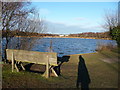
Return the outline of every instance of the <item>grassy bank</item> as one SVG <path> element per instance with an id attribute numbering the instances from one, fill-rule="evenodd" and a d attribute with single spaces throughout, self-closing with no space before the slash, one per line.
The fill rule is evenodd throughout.
<path id="1" fill-rule="evenodd" d="M 11 65 L 9 64 L 3 64 L 3 72 L 2 70 L 3 76 L 3 88 L 76 88 L 76 84 L 78 75 L 78 68 L 79 56 L 78 54 L 76 55 L 70 55 L 70 58 L 68 62 L 64 62 L 61 66 L 61 76 L 57 77 L 51 77 L 48 79 L 45 78 L 39 73 L 25 71 L 15 72 L 12 73 L 11 70 Z M 89 85 L 90 88 L 117 88 L 118 86 L 118 65 L 117 58 L 119 55 L 115 52 L 117 51 L 102 51 L 98 53 L 84 54 L 81 56 L 84 58 L 87 69 L 91 80 L 91 82 Z M 42 66 L 34 64 L 31 68 L 33 70 L 41 71 Z"/>

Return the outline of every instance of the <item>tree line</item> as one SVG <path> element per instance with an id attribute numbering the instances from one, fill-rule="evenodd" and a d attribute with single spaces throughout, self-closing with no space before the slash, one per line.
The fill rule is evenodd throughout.
<path id="1" fill-rule="evenodd" d="M 18 37 L 20 36 L 21 37 L 35 37 L 33 36 L 38 37 L 51 36 L 51 37 L 58 36 L 60 35 L 56 34 L 51 34 L 41 33 L 33 32 L 35 33 L 31 32 L 27 32 L 16 30 L 12 31 L 8 31 L 10 32 L 2 31 L 2 36 L 3 38 L 6 37 L 6 33 L 11 33 L 9 34 L 11 38 L 11 36 Z"/>
<path id="2" fill-rule="evenodd" d="M 73 34 L 68 35 L 71 37 L 83 37 L 83 38 L 85 37 L 88 38 L 86 37 L 90 38 L 88 37 L 95 38 L 99 38 L 97 39 L 102 38 L 110 38 L 110 36 L 109 32 L 96 32 L 98 33 L 90 32 L 84 32 L 86 33 Z"/>
<path id="3" fill-rule="evenodd" d="M 59 34 L 51 34 L 39 33 L 33 32 L 35 33 L 31 32 L 25 32 L 17 30 L 13 30 L 15 31 L 8 31 L 10 32 L 2 31 L 2 36 L 3 38 L 7 36 L 5 36 L 7 32 L 8 33 L 11 33 L 9 34 L 11 38 L 13 36 L 14 36 L 18 37 L 16 36 L 20 36 L 23 37 L 21 36 L 30 37 L 34 36 L 37 37 L 42 37 L 46 36 L 50 37 L 48 36 L 53 37 L 59 37 Z M 110 32 L 96 32 L 98 33 L 90 32 L 85 32 L 85 33 L 71 34 L 70 34 L 66 36 L 62 36 L 65 37 L 74 37 L 87 38 L 88 37 L 101 39 L 99 38 L 110 38 Z"/>

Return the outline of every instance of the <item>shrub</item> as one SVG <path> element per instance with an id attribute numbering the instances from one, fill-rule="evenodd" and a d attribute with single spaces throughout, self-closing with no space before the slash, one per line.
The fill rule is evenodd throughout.
<path id="1" fill-rule="evenodd" d="M 110 50 L 110 51 L 117 48 L 117 46 L 112 44 L 112 43 L 105 44 L 103 43 L 99 43 L 97 46 L 96 51 L 97 51 Z"/>

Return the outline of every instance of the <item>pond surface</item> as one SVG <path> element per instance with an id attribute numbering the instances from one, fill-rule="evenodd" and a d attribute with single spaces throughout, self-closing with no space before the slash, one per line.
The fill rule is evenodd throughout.
<path id="1" fill-rule="evenodd" d="M 113 45 L 117 45 L 116 42 L 117 41 L 112 40 L 108 40 L 94 39 L 90 39 L 74 38 L 43 38 L 41 39 L 39 38 L 34 39 L 36 40 L 34 44 L 31 49 L 33 51 L 46 52 L 50 52 L 50 50 L 54 51 L 52 52 L 57 52 L 59 57 L 61 57 L 65 55 L 77 54 L 90 53 L 96 52 L 96 50 L 99 44 L 107 44 L 111 43 Z M 11 42 L 10 46 L 17 45 L 14 43 L 18 42 L 17 38 L 13 38 L 11 41 Z M 5 38 L 2 41 L 3 48 L 2 46 L 3 49 L 5 45 L 4 45 L 6 41 Z M 28 38 L 27 42 L 31 43 L 30 39 Z M 25 39 L 27 38 L 21 38 L 21 41 Z M 15 49 L 12 47 L 10 47 L 10 49 Z M 52 48 L 53 49 L 50 49 L 50 45 Z"/>
<path id="2" fill-rule="evenodd" d="M 94 39 L 89 39 L 73 38 L 41 38 L 43 39 L 38 39 L 37 42 L 32 49 L 33 51 L 48 52 L 50 51 L 50 46 L 52 46 L 52 50 L 53 52 L 57 52 L 59 57 L 61 57 L 65 55 L 75 54 L 90 53 L 97 52 L 95 51 L 98 45 L 102 43 L 102 44 L 106 44 L 110 43 L 114 45 L 116 45 L 116 41 L 112 40 L 108 40 Z M 51 43 L 52 41 L 52 45 Z"/>

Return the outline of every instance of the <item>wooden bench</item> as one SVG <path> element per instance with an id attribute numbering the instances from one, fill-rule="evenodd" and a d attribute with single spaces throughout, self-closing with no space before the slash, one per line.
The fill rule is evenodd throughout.
<path id="1" fill-rule="evenodd" d="M 22 62 L 25 62 L 39 64 L 46 65 L 46 70 L 44 74 L 42 75 L 45 76 L 47 79 L 50 75 L 50 71 L 52 71 L 57 78 L 58 76 L 54 69 L 52 69 L 56 66 L 58 66 L 57 61 L 57 53 L 53 52 L 42 52 L 32 51 L 22 50 L 10 49 L 6 49 L 7 59 L 7 60 L 12 61 L 12 71 L 13 73 L 15 67 L 16 68 L 18 73 L 19 71 L 19 70 L 17 66 L 17 64 L 21 64 L 20 65 L 24 71 L 25 69 L 22 64 Z"/>

